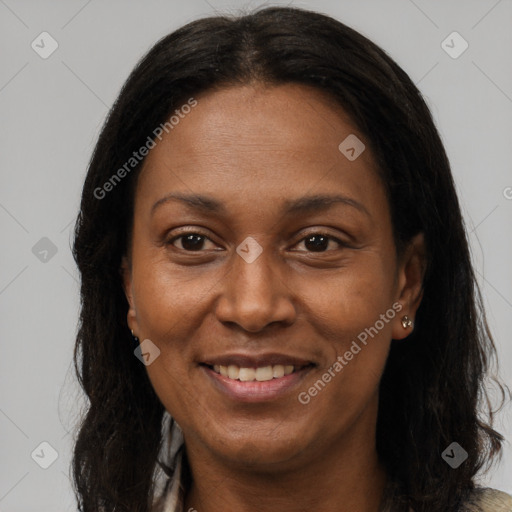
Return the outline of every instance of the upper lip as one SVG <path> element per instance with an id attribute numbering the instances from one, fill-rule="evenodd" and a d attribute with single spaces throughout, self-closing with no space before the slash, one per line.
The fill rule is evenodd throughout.
<path id="1" fill-rule="evenodd" d="M 212 366 L 216 365 L 227 366 L 234 365 L 245 368 L 253 368 L 278 365 L 292 365 L 297 368 L 314 364 L 312 361 L 308 361 L 301 358 L 283 354 L 275 353 L 252 354 L 250 355 L 238 353 L 234 353 L 210 357 L 202 361 L 202 364 Z"/>

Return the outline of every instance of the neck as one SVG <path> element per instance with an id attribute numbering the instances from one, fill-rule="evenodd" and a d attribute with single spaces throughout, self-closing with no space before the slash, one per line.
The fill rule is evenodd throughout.
<path id="1" fill-rule="evenodd" d="M 250 468 L 213 457 L 205 450 L 187 444 L 187 454 L 192 480 L 191 485 L 185 497 L 185 510 L 196 510 L 202 512 L 217 512 L 221 510 L 237 510 L 241 512 L 271 512 L 278 510 L 285 512 L 297 512 L 307 510 L 321 510 L 325 512 L 379 512 L 387 478 L 386 473 L 378 460 L 375 443 L 375 422 L 372 428 L 362 429 L 360 423 L 356 422 L 351 430 L 325 449 L 305 458 L 302 453 L 294 462 L 287 461 L 278 467 L 266 468 Z"/>

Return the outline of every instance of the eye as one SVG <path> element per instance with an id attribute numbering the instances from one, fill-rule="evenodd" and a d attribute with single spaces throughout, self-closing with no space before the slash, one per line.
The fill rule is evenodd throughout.
<path id="1" fill-rule="evenodd" d="M 202 250 L 206 241 L 211 241 L 207 236 L 197 232 L 190 232 L 183 234 L 179 235 L 172 238 L 167 242 L 168 245 L 172 245 L 179 249 L 184 250 L 190 252 L 198 252 Z M 173 243 L 178 240 L 181 240 L 181 247 L 178 247 Z"/>
<path id="2" fill-rule="evenodd" d="M 166 244 L 188 252 L 201 252 L 207 240 L 213 243 L 206 235 L 199 232 L 190 232 L 172 237 Z M 307 252 L 326 252 L 331 242 L 335 242 L 339 247 L 345 247 L 348 245 L 336 238 L 323 233 L 312 233 L 302 239 L 299 243 L 304 243 Z M 181 248 L 174 243 L 180 239 Z"/>
<path id="3" fill-rule="evenodd" d="M 329 246 L 329 242 L 333 241 L 338 244 L 338 246 L 344 247 L 348 246 L 340 240 L 334 237 L 321 233 L 311 233 L 306 237 L 302 239 L 299 243 L 304 243 L 307 251 L 314 252 L 326 252 L 327 247 Z"/>

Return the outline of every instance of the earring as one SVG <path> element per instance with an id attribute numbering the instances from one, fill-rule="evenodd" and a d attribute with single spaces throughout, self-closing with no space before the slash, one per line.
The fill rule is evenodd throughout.
<path id="1" fill-rule="evenodd" d="M 137 343 L 139 341 L 138 337 L 134 335 L 133 330 L 132 328 L 131 331 L 132 336 Z"/>
<path id="2" fill-rule="evenodd" d="M 413 325 L 413 321 L 406 315 L 402 318 L 401 322 L 404 329 L 406 329 L 412 326 Z"/>

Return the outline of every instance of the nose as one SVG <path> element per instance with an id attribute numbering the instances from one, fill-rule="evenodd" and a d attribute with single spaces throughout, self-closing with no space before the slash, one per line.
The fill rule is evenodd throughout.
<path id="1" fill-rule="evenodd" d="M 223 281 L 223 292 L 217 303 L 216 314 L 219 321 L 226 323 L 235 323 L 248 332 L 259 332 L 271 323 L 281 323 L 285 325 L 290 325 L 294 322 L 296 315 L 296 310 L 293 300 L 293 291 L 285 282 L 278 262 L 272 259 L 271 251 L 267 248 L 259 255 L 257 259 L 249 263 L 236 253 L 233 256 L 234 260 Z"/>

